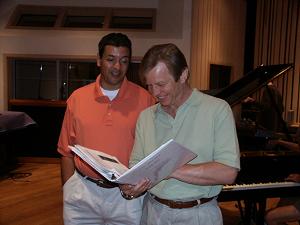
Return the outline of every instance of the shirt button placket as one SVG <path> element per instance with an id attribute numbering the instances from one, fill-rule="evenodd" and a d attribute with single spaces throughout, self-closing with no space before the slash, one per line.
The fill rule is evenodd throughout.
<path id="1" fill-rule="evenodd" d="M 109 126 L 113 125 L 112 124 L 112 109 L 111 111 L 112 107 L 111 103 L 108 104 L 108 105 L 106 117 L 105 124 Z"/>

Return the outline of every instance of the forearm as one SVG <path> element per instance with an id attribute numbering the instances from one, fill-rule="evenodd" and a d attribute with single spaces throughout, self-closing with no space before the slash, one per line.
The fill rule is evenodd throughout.
<path id="1" fill-rule="evenodd" d="M 174 178 L 187 183 L 199 185 L 208 185 L 225 184 L 229 184 L 233 183 L 237 175 L 238 171 L 237 169 L 220 163 L 214 162 L 209 162 L 207 163 L 198 164 L 192 165 L 188 164 L 175 171 L 170 177 L 170 178 Z"/>
<path id="2" fill-rule="evenodd" d="M 299 147 L 298 143 L 295 143 L 287 141 L 282 140 L 278 140 L 277 144 L 285 148 L 289 149 L 293 151 L 299 151 Z"/>
<path id="3" fill-rule="evenodd" d="M 74 160 L 73 157 L 69 157 L 63 156 L 61 158 L 61 174 L 62 184 L 63 184 L 73 175 L 75 168 Z"/>

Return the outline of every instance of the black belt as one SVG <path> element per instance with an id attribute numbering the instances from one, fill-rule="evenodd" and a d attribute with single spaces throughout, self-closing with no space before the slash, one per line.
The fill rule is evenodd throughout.
<path id="1" fill-rule="evenodd" d="M 94 179 L 89 177 L 85 175 L 80 171 L 76 168 L 76 172 L 80 175 L 85 179 L 94 183 L 99 186 L 103 188 L 113 188 L 118 187 L 118 184 L 114 183 L 104 179 Z"/>
<path id="2" fill-rule="evenodd" d="M 189 208 L 202 204 L 206 203 L 212 200 L 215 197 L 207 198 L 203 198 L 196 200 L 183 202 L 181 201 L 176 201 L 164 199 L 162 199 L 154 195 L 151 196 L 158 202 L 162 204 L 166 205 L 171 208 L 181 209 L 182 208 Z"/>

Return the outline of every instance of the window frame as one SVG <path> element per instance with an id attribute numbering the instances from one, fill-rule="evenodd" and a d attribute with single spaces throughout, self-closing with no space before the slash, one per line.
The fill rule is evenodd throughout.
<path id="1" fill-rule="evenodd" d="M 51 6 L 29 5 L 17 5 L 12 14 L 6 27 L 8 29 L 44 29 L 49 30 L 53 29 L 66 30 L 113 30 L 146 31 L 150 31 L 152 32 L 156 30 L 156 9 L 152 8 L 122 8 L 100 7 L 82 7 L 60 6 Z M 50 15 L 57 16 L 53 27 L 44 26 L 19 26 L 18 22 L 22 16 L 23 15 L 28 15 L 37 16 Z M 68 16 L 82 17 L 83 19 L 86 17 L 104 17 L 103 23 L 102 27 L 68 27 L 64 25 L 66 20 L 67 20 Z M 133 27 L 129 28 L 115 27 L 111 27 L 113 17 L 125 17 L 131 18 L 132 24 Z M 138 24 L 145 18 L 150 18 L 150 21 L 152 21 L 151 28 L 141 28 L 137 27 L 133 28 L 135 23 Z M 148 23 L 143 27 L 149 27 L 149 23 Z M 136 18 L 136 21 L 133 20 Z"/>

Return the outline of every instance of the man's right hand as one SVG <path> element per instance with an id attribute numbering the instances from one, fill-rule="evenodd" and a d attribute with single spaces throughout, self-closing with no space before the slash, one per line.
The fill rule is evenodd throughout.
<path id="1" fill-rule="evenodd" d="M 140 182 L 135 185 L 125 184 L 119 185 L 121 192 L 122 193 L 127 196 L 131 196 L 133 198 L 139 197 L 141 195 L 146 191 L 152 186 L 151 181 L 147 178 L 145 178 L 140 181 Z"/>
<path id="2" fill-rule="evenodd" d="M 64 185 L 67 180 L 74 174 L 75 166 L 74 160 L 73 157 L 69 157 L 63 156 L 61 158 L 61 173 L 62 185 Z"/>

